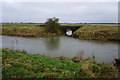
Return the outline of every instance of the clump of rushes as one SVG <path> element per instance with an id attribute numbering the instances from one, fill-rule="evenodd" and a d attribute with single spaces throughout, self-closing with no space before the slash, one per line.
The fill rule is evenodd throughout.
<path id="1" fill-rule="evenodd" d="M 109 64 L 109 66 L 106 64 L 100 64 L 96 62 L 92 59 L 84 60 L 78 63 L 76 63 L 71 60 L 60 60 L 51 58 L 46 56 L 42 56 L 37 54 L 36 55 L 28 54 L 23 54 L 23 52 L 17 51 L 6 49 L 1 49 L 0 51 L 2 51 L 2 75 L 3 79 L 6 78 L 17 78 L 15 79 L 22 78 L 55 78 L 118 78 L 119 72 L 118 74 L 118 69 L 114 66 L 112 65 L 114 64 Z"/>

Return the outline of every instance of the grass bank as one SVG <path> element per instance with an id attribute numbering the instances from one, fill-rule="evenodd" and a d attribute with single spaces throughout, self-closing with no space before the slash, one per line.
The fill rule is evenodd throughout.
<path id="1" fill-rule="evenodd" d="M 76 63 L 71 60 L 60 60 L 51 58 L 46 56 L 42 56 L 37 54 L 36 55 L 26 54 L 25 51 L 22 52 L 18 50 L 17 51 L 6 49 L 2 49 L 2 63 L 3 61 L 2 68 L 2 77 L 5 78 L 118 78 L 119 72 L 118 74 L 118 69 L 112 64 L 100 64 L 96 62 L 92 59 L 90 59 L 82 60 L 81 62 L 77 63 Z"/>
<path id="2" fill-rule="evenodd" d="M 74 33 L 78 35 L 79 37 L 77 38 L 81 39 L 90 40 L 94 40 L 109 41 L 120 41 L 120 36 L 119 38 L 120 33 L 118 32 L 118 28 L 117 24 L 110 24 L 112 25 L 108 24 L 88 24 L 80 28 L 76 31 Z"/>
<path id="3" fill-rule="evenodd" d="M 2 35 L 15 36 L 29 37 L 51 37 L 62 34 L 60 32 L 58 33 L 49 33 L 44 30 L 47 28 L 43 27 L 39 27 L 37 26 L 41 24 L 2 24 L 2 34 L 1 32 Z"/>
<path id="4" fill-rule="evenodd" d="M 77 34 L 79 39 L 92 40 L 110 41 L 120 41 L 120 36 L 119 38 L 120 33 L 118 31 L 118 25 L 116 24 L 84 24 L 84 26 L 80 28 L 76 31 L 73 33 Z M 2 33 L 1 33 L 2 35 L 15 36 L 31 37 L 52 37 L 63 34 L 62 32 L 54 33 L 49 33 L 45 31 L 46 27 L 39 27 L 37 26 L 41 24 L 2 24 Z M 60 24 L 63 26 L 74 26 L 72 25 L 76 26 L 83 25 L 81 24 Z"/>

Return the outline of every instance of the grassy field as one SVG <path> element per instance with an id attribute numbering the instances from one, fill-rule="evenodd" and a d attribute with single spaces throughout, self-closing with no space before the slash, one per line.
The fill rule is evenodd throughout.
<path id="1" fill-rule="evenodd" d="M 120 36 L 120 33 L 118 31 L 118 25 L 116 24 L 60 24 L 63 26 L 82 26 L 80 25 L 84 26 L 78 29 L 78 30 L 73 33 L 76 34 L 80 37 L 77 38 L 81 39 L 90 40 L 95 40 L 110 41 L 120 41 L 119 34 Z M 2 35 L 15 36 L 31 37 L 51 37 L 63 34 L 62 32 L 56 33 L 49 33 L 45 31 L 45 27 L 39 27 L 37 26 L 41 24 L 2 24 L 2 33 L 1 33 Z"/>
<path id="2" fill-rule="evenodd" d="M 4 23 L 3 25 L 2 23 L 2 27 L 34 27 L 38 25 L 41 25 L 39 24 L 19 24 L 15 23 L 11 24 L 13 23 L 6 24 L 8 23 Z"/>
<path id="3" fill-rule="evenodd" d="M 118 31 L 118 26 L 115 24 L 88 24 L 80 28 L 76 31 L 74 33 L 78 35 L 79 35 L 79 39 L 91 40 L 95 40 L 110 41 L 120 41 L 120 36 L 119 38 L 120 33 Z"/>
<path id="4" fill-rule="evenodd" d="M 84 58 L 81 62 L 77 63 L 73 62 L 73 61 L 68 59 L 64 60 L 60 60 L 51 58 L 46 56 L 43 56 L 38 54 L 34 55 L 28 54 L 24 51 L 22 52 L 18 50 L 14 51 L 14 50 L 5 49 L 1 49 L 0 52 L 2 52 L 2 77 L 5 78 L 38 78 L 118 78 L 119 74 L 118 69 L 112 64 L 100 64 L 96 62 L 92 59 L 88 59 L 84 60 Z"/>

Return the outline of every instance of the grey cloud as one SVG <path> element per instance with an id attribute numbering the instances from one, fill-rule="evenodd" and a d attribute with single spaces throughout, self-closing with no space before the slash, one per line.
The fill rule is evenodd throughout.
<path id="1" fill-rule="evenodd" d="M 39 2 L 41 3 L 27 2 L 22 3 L 18 2 L 20 3 L 3 3 L 3 12 L 2 10 L 3 16 L 2 15 L 3 22 L 35 22 L 45 22 L 46 20 L 47 19 L 51 17 L 58 17 L 60 20 L 60 22 L 71 22 L 75 23 L 84 22 L 117 22 L 117 18 L 118 12 L 117 13 L 118 7 L 117 2 L 108 2 L 110 3 L 104 2 L 63 2 Z"/>

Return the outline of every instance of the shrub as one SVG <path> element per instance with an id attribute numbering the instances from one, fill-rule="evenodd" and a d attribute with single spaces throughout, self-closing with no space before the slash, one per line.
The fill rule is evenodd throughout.
<path id="1" fill-rule="evenodd" d="M 59 22 L 58 24 L 59 19 L 54 17 L 55 18 L 50 18 L 45 22 L 47 23 L 45 23 L 47 28 L 46 29 L 47 32 L 56 33 L 57 33 L 62 30 L 61 29 Z"/>

